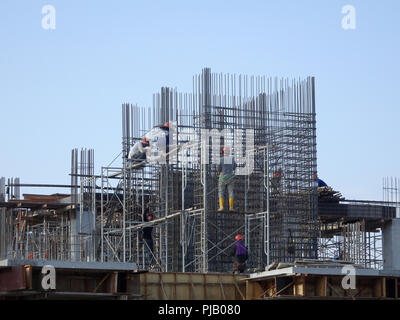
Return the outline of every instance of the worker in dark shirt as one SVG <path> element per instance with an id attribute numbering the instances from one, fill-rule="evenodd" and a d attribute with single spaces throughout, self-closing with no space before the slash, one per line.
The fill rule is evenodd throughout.
<path id="1" fill-rule="evenodd" d="M 282 168 L 280 168 L 275 172 L 273 172 L 271 179 L 271 185 L 272 193 L 278 193 L 281 187 L 282 172 Z"/>
<path id="2" fill-rule="evenodd" d="M 169 134 L 170 126 L 169 122 L 165 122 L 164 124 L 159 127 L 164 131 L 165 135 L 165 146 L 166 150 L 165 151 L 167 155 L 169 152 Z"/>
<path id="3" fill-rule="evenodd" d="M 323 180 L 319 179 L 318 180 L 318 187 L 327 187 L 328 186 Z"/>
<path id="4" fill-rule="evenodd" d="M 244 244 L 242 235 L 238 234 L 235 238 L 235 245 L 232 254 L 235 257 L 233 265 L 233 272 L 236 273 L 242 273 L 245 271 L 246 267 L 246 261 L 248 258 L 247 249 Z"/>
<path id="5" fill-rule="evenodd" d="M 153 243 L 152 232 L 153 228 L 150 224 L 149 226 L 147 226 L 142 229 L 142 233 L 145 251 L 147 255 L 148 260 L 150 261 L 149 264 L 151 268 L 154 266 L 154 262 Z M 152 213 L 146 212 L 144 222 L 149 222 L 153 220 L 154 218 L 154 214 Z"/>

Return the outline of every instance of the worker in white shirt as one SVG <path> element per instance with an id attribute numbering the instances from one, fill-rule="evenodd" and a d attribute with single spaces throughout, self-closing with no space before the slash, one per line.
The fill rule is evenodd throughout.
<path id="1" fill-rule="evenodd" d="M 151 149 L 148 155 L 148 162 L 155 162 L 163 164 L 166 164 L 168 160 L 169 146 L 169 122 L 167 122 L 151 130 L 151 134 L 149 135 L 151 140 Z"/>
<path id="2" fill-rule="evenodd" d="M 129 160 L 131 160 L 136 163 L 144 162 L 146 159 L 146 152 L 149 148 L 150 144 L 147 138 L 143 137 L 141 141 L 137 141 L 130 150 L 128 157 Z"/>

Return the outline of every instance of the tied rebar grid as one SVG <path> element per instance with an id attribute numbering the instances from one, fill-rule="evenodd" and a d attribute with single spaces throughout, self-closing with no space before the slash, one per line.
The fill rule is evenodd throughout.
<path id="1" fill-rule="evenodd" d="M 154 213 L 161 222 L 153 224 L 154 252 L 157 267 L 162 271 L 228 272 L 232 271 L 232 252 L 235 234 L 243 234 L 249 251 L 248 268 L 263 270 L 268 261 L 290 262 L 298 258 L 318 258 L 331 256 L 338 244 L 346 260 L 372 265 L 380 262 L 379 235 L 368 231 L 362 223 L 337 226 L 343 240 L 335 243 L 333 238 L 318 238 L 328 225 L 317 225 L 317 191 L 312 176 L 317 171 L 316 158 L 315 87 L 313 77 L 302 80 L 274 79 L 263 77 L 212 73 L 207 68 L 193 78 L 193 93 L 180 93 L 176 89 L 163 87 L 160 92 L 153 95 L 153 106 L 149 108 L 128 104 L 122 105 L 122 150 L 118 158 L 122 160 L 122 165 L 110 165 L 101 168 L 101 176 L 94 176 L 93 150 L 71 151 L 71 199 L 76 208 L 63 215 L 58 214 L 48 215 L 47 211 L 30 220 L 31 210 L 2 209 L 0 248 L 4 256 L 43 259 L 94 261 L 136 262 L 139 267 L 147 268 L 144 243 L 141 236 L 146 208 Z M 148 163 L 140 169 L 133 167 L 127 159 L 129 148 L 155 126 L 174 121 L 177 126 L 176 136 L 172 138 L 179 147 L 188 142 L 202 141 L 187 149 L 181 148 L 168 156 L 167 164 Z M 232 146 L 234 152 L 254 156 L 254 171 L 235 177 L 235 207 L 233 212 L 218 212 L 218 173 L 213 150 L 226 145 Z M 394 194 L 398 194 L 397 182 L 384 184 L 384 201 L 396 201 Z M 246 138 L 248 129 L 254 130 L 254 150 L 246 150 L 246 139 L 238 141 L 239 136 Z M 216 139 L 202 140 L 202 130 L 213 130 L 218 133 L 227 132 Z M 12 196 L 19 197 L 19 190 L 9 181 Z M 267 228 L 267 211 L 271 228 Z M 0 191 L 6 183 L 0 180 Z M 318 240 L 325 241 L 318 249 Z M 397 193 L 386 193 L 395 188 Z M 100 194 L 96 193 L 96 187 L 101 189 Z M 204 163 L 206 153 L 208 163 Z"/>
<path id="2" fill-rule="evenodd" d="M 256 77 L 216 74 L 205 68 L 202 73 L 193 77 L 193 94 L 179 93 L 176 89 L 164 88 L 153 96 L 153 108 L 145 108 L 127 104 L 122 105 L 122 167 L 103 166 L 100 179 L 94 176 L 91 153 L 81 152 L 81 164 L 78 163 L 78 150 L 73 150 L 71 158 L 71 194 L 74 203 L 79 205 L 79 229 L 72 217 L 58 224 L 64 225 L 61 229 L 49 224 L 43 227 L 47 236 L 50 230 L 64 230 L 60 239 L 66 239 L 67 249 L 60 251 L 69 252 L 70 259 L 126 262 L 131 261 L 146 268 L 141 229 L 134 226 L 142 224 L 145 207 L 166 220 L 154 227 L 154 252 L 163 271 L 230 271 L 232 262 L 231 254 L 236 233 L 244 234 L 249 251 L 249 266 L 263 268 L 266 263 L 266 245 L 270 250 L 270 261 L 289 261 L 297 257 L 308 258 L 316 257 L 316 200 L 311 178 L 316 169 L 314 82 L 312 77 L 304 81 L 270 79 L 263 77 Z M 194 138 L 201 141 L 201 130 L 239 130 L 254 129 L 254 147 L 269 147 L 260 151 L 250 151 L 254 156 L 254 169 L 249 175 L 237 176 L 235 183 L 235 212 L 217 212 L 218 174 L 212 155 L 213 144 L 208 140 L 205 145 L 210 155 L 209 164 L 201 164 L 202 146 L 186 160 L 183 149 L 176 153 L 176 161 L 165 164 L 148 164 L 139 170 L 130 166 L 127 157 L 130 147 L 151 128 L 168 121 L 177 121 L 177 145 L 187 142 Z M 220 146 L 229 145 L 245 154 L 246 150 L 245 139 L 240 149 L 234 133 L 220 138 Z M 267 207 L 267 191 L 270 196 L 270 240 L 265 237 L 265 214 Z M 265 183 L 281 167 L 282 175 L 279 184 Z M 101 184 L 101 199 L 92 191 Z M 168 219 L 170 213 L 181 211 L 181 215 Z M 82 231 L 82 222 L 87 223 L 89 227 Z M 268 152 L 269 164 L 265 162 L 265 152 Z M 194 129 L 194 136 L 189 134 L 185 135 L 190 129 Z M 30 234 L 41 234 L 39 229 Z"/>
<path id="3" fill-rule="evenodd" d="M 94 151 L 90 149 L 82 149 L 79 153 L 77 149 L 73 149 L 71 155 L 71 196 L 70 205 L 62 210 L 48 209 L 46 204 L 30 208 L 2 208 L 0 225 L 1 229 L 1 258 L 16 259 L 45 260 L 83 261 L 96 261 L 95 244 L 99 239 L 96 234 L 95 221 L 95 183 L 89 178 L 94 176 Z M 10 179 L 7 185 L 10 191 L 7 193 L 0 190 L 0 197 L 2 201 L 21 200 L 19 188 L 19 179 Z M 0 189 L 4 189 L 4 183 L 0 181 Z M 56 198 L 57 194 L 49 197 Z"/>
<path id="4" fill-rule="evenodd" d="M 173 212 L 182 211 L 180 215 L 154 227 L 155 253 L 164 271 L 230 271 L 232 267 L 232 252 L 235 234 L 244 234 L 249 248 L 249 264 L 260 269 L 266 265 L 266 245 L 270 246 L 270 261 L 291 261 L 296 258 L 315 258 L 317 254 L 317 201 L 311 178 L 316 169 L 314 78 L 309 78 L 303 81 L 275 80 L 267 78 L 217 74 L 211 73 L 210 69 L 204 69 L 202 73 L 193 77 L 193 94 L 179 93 L 176 89 L 162 88 L 160 93 L 154 94 L 152 109 L 123 104 L 123 174 L 120 181 L 121 219 L 115 219 L 112 213 L 110 221 L 119 221 L 104 230 L 109 244 L 111 236 L 115 238 L 112 252 L 125 252 L 125 259 L 144 263 L 142 242 L 139 236 L 140 228 L 133 231 L 129 227 L 143 222 L 143 207 L 148 207 L 159 217 L 166 217 Z M 200 141 L 202 129 L 232 132 L 238 130 L 253 129 L 255 148 L 269 146 L 269 176 L 265 176 L 265 151 L 254 151 L 254 169 L 251 174 L 235 177 L 235 212 L 217 212 L 218 192 L 218 172 L 212 157 L 212 140 L 205 142 L 209 152 L 209 164 L 201 164 L 202 146 L 198 146 L 197 155 L 192 155 L 187 161 L 182 150 L 171 156 L 167 164 L 148 164 L 141 170 L 127 169 L 126 156 L 132 144 L 150 129 L 167 121 L 177 121 L 177 146 L 196 138 Z M 269 242 L 265 237 L 265 217 L 267 190 L 270 194 L 270 207 L 271 225 Z M 280 168 L 283 172 L 279 185 L 271 185 L 270 190 L 265 189 L 265 181 Z M 220 147 L 228 144 L 239 150 L 234 133 L 220 138 Z M 111 229 L 119 229 L 119 233 L 107 234 Z M 240 152 L 246 152 L 245 139 Z M 193 128 L 195 134 L 186 134 Z"/>
<path id="5" fill-rule="evenodd" d="M 255 137 L 255 147 L 269 146 L 269 175 L 266 179 L 271 179 L 271 175 L 281 169 L 282 175 L 277 184 L 270 183 L 270 207 L 271 223 L 269 244 L 271 261 L 292 261 L 296 258 L 316 258 L 318 230 L 317 219 L 317 203 L 316 190 L 313 186 L 312 175 L 316 170 L 315 116 L 314 79 L 310 78 L 304 81 L 294 81 L 271 79 L 266 78 L 216 74 L 212 74 L 209 69 L 204 69 L 202 74 L 194 78 L 194 94 L 200 96 L 199 102 L 200 128 L 234 129 L 254 129 Z M 246 236 L 251 238 L 247 241 L 249 247 L 250 259 L 249 264 L 255 267 L 264 267 L 266 262 L 265 251 L 264 216 L 256 213 L 266 212 L 266 191 L 264 187 L 264 166 L 262 153 L 254 153 L 255 164 L 253 173 L 249 176 L 236 177 L 235 194 L 236 211 L 250 215 L 246 224 L 243 216 L 232 214 L 215 214 L 217 207 L 217 173 L 212 166 L 205 169 L 207 190 L 204 208 L 206 213 L 208 256 L 208 271 L 224 271 L 231 270 L 231 257 L 224 253 L 232 247 L 235 234 L 244 232 L 247 224 Z"/>
<path id="6" fill-rule="evenodd" d="M 71 194 L 75 204 L 80 204 L 79 233 L 64 234 L 62 238 L 80 237 L 78 241 L 71 241 L 70 249 L 88 247 L 74 259 L 92 259 L 103 261 L 135 262 L 146 268 L 141 229 L 134 227 L 143 223 L 144 210 L 148 208 L 159 218 L 166 217 L 165 221 L 154 227 L 154 252 L 163 271 L 230 271 L 232 267 L 232 252 L 235 234 L 244 234 L 249 251 L 249 266 L 263 268 L 266 263 L 266 245 L 270 251 L 270 261 L 290 261 L 296 258 L 316 258 L 318 230 L 316 220 L 317 206 L 315 189 L 312 184 L 312 176 L 316 168 L 314 79 L 298 80 L 286 80 L 212 73 L 210 69 L 204 69 L 202 73 L 193 77 L 193 92 L 189 94 L 179 93 L 176 89 L 164 88 L 153 96 L 153 108 L 147 108 L 126 104 L 122 105 L 122 167 L 103 166 L 100 179 L 95 177 L 92 168 L 92 154 L 81 153 L 81 161 L 88 164 L 88 170 L 78 163 L 78 151 L 74 149 L 71 159 Z M 201 130 L 227 131 L 228 135 L 219 137 L 219 146 L 232 145 L 234 152 L 251 153 L 254 157 L 254 170 L 247 175 L 235 176 L 235 212 L 217 212 L 218 195 L 218 173 L 212 153 L 215 141 L 210 140 L 205 143 L 209 156 L 209 164 L 203 164 L 201 157 L 204 151 L 200 143 L 196 152 L 180 150 L 165 164 L 150 163 L 140 169 L 132 168 L 127 158 L 130 147 L 150 129 L 167 121 L 177 123 L 177 146 L 194 139 L 201 140 Z M 242 137 L 246 136 L 245 129 L 254 129 L 254 145 L 257 150 L 248 151 L 244 139 L 240 148 L 234 130 L 240 130 Z M 265 226 L 265 213 L 267 209 L 267 192 L 270 198 L 270 239 L 266 239 Z M 280 169 L 282 173 L 280 181 L 272 181 L 272 175 Z M 100 183 L 101 189 L 101 200 L 93 191 Z M 180 211 L 184 213 L 170 219 L 169 214 Z M 88 229 L 82 230 L 82 222 L 88 223 Z M 64 222 L 71 229 L 72 220 Z M 191 154 L 189 158 L 184 157 L 185 151 Z M 77 187 L 78 183 L 82 189 L 78 195 Z M 270 162 L 265 163 L 265 152 Z M 90 212 L 95 219 L 92 224 Z"/>

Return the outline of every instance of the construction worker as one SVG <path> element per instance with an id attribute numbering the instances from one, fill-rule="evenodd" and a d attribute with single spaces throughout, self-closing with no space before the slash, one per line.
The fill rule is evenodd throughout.
<path id="1" fill-rule="evenodd" d="M 318 184 L 318 187 L 326 187 L 328 186 L 323 180 L 319 179 L 318 175 L 316 174 L 318 173 L 314 173 L 312 176 L 312 178 L 315 182 L 316 180 Z"/>
<path id="2" fill-rule="evenodd" d="M 130 150 L 128 157 L 128 159 L 138 163 L 143 162 L 146 160 L 146 152 L 148 149 L 150 145 L 149 141 L 146 137 L 142 137 L 141 141 L 137 141 Z"/>
<path id="3" fill-rule="evenodd" d="M 272 193 L 276 193 L 280 189 L 282 176 L 282 168 L 280 168 L 275 172 L 273 172 L 271 179 L 271 185 Z"/>
<path id="4" fill-rule="evenodd" d="M 150 154 L 149 159 L 150 162 L 157 162 L 164 163 L 168 158 L 167 154 L 169 153 L 169 122 L 165 122 L 164 124 L 158 126 L 151 131 L 151 137 L 152 145 Z"/>
<path id="5" fill-rule="evenodd" d="M 224 210 L 224 197 L 226 188 L 228 189 L 229 201 L 229 210 L 232 211 L 234 210 L 234 181 L 235 175 L 234 171 L 235 169 L 235 165 L 234 160 L 230 153 L 230 147 L 222 147 L 222 157 L 220 161 L 219 169 L 220 175 L 219 173 L 218 185 L 219 203 L 219 207 L 218 211 L 220 212 Z"/>
<path id="6" fill-rule="evenodd" d="M 232 255 L 235 257 L 233 265 L 233 272 L 236 273 L 242 273 L 245 271 L 246 267 L 246 261 L 248 258 L 247 249 L 244 244 L 243 239 L 243 235 L 239 234 L 235 236 L 235 244 L 234 249 Z"/>
<path id="7" fill-rule="evenodd" d="M 164 124 L 159 127 L 162 129 L 165 134 L 165 141 L 164 139 L 165 147 L 165 153 L 168 154 L 169 152 L 169 132 L 170 126 L 169 122 L 165 122 Z"/>
<path id="8" fill-rule="evenodd" d="M 150 225 L 143 228 L 142 231 L 143 242 L 148 261 L 149 261 L 150 268 L 154 268 L 154 263 L 153 242 L 152 233 L 153 227 Z M 153 220 L 154 218 L 154 214 L 147 211 L 144 218 L 144 222 L 149 222 Z"/>

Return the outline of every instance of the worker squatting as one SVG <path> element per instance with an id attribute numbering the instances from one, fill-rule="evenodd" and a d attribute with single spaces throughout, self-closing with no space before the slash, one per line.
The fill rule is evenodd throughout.
<path id="1" fill-rule="evenodd" d="M 224 140 L 224 147 L 229 147 L 232 151 L 232 155 L 234 160 L 237 165 L 235 169 L 235 175 L 248 175 L 252 173 L 254 166 L 254 129 L 226 129 L 222 130 L 212 129 L 202 129 L 199 131 L 192 128 L 183 128 L 177 133 L 177 126 L 175 121 L 171 121 L 158 126 L 146 133 L 141 140 L 136 142 L 130 150 L 128 158 L 137 162 L 155 163 L 162 164 L 177 164 L 178 158 L 178 153 L 182 163 L 191 162 L 195 162 L 203 164 L 217 164 L 220 162 L 221 154 L 220 142 L 222 137 Z M 178 145 L 178 141 L 185 141 L 185 142 Z"/>

